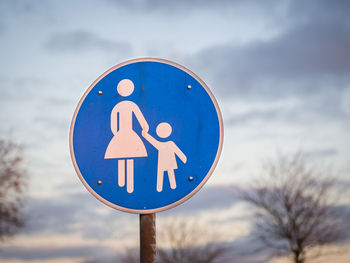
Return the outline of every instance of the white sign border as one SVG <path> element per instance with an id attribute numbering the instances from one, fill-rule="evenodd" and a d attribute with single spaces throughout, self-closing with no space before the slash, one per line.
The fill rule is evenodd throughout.
<path id="1" fill-rule="evenodd" d="M 88 191 L 99 200 L 105 204 L 115 209 L 125 212 L 136 214 L 149 214 L 164 211 L 177 206 L 184 202 L 190 198 L 204 186 L 213 172 L 217 164 L 220 157 L 222 151 L 223 139 L 223 122 L 221 112 L 217 102 L 214 96 L 210 90 L 204 82 L 196 75 L 188 69 L 174 62 L 168 60 L 157 58 L 139 58 L 135 59 L 129 60 L 112 67 L 95 80 L 85 92 L 79 102 L 76 108 L 71 122 L 69 138 L 70 155 L 76 172 L 78 174 L 79 178 Z M 134 209 L 122 207 L 110 202 L 99 195 L 89 186 L 82 175 L 76 162 L 74 151 L 73 142 L 73 134 L 76 118 L 82 104 L 86 97 L 99 81 L 111 72 L 119 68 L 129 64 L 137 63 L 138 62 L 157 62 L 170 65 L 180 69 L 184 71 L 190 75 L 195 79 L 203 86 L 210 97 L 215 107 L 218 116 L 220 132 L 219 145 L 214 161 L 210 169 L 207 174 L 198 186 L 191 192 L 181 199 L 173 203 L 159 208 L 151 209 Z"/>

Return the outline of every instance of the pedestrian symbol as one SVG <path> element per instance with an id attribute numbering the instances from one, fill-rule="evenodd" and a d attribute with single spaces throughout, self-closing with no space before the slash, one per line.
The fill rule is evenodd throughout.
<path id="1" fill-rule="evenodd" d="M 174 189 L 176 188 L 176 182 L 174 172 L 174 170 L 178 168 L 175 156 L 175 154 L 181 159 L 183 163 L 186 163 L 187 159 L 185 155 L 177 146 L 173 141 L 168 141 L 164 142 L 158 141 L 155 139 L 145 131 L 143 131 L 142 134 L 158 151 L 158 157 L 157 180 L 157 191 L 161 192 L 163 188 L 163 178 L 164 172 L 168 173 L 169 180 L 171 188 Z M 170 124 L 163 122 L 158 125 L 156 129 L 157 135 L 161 138 L 165 138 L 169 137 L 172 131 Z"/>
<path id="2" fill-rule="evenodd" d="M 199 78 L 186 68 L 169 61 L 158 59 L 136 59 L 116 66 L 106 72 L 93 83 L 80 101 L 73 117 L 70 135 L 70 144 L 72 160 L 79 177 L 90 192 L 105 204 L 120 210 L 135 213 L 150 213 L 164 210 L 184 202 L 202 187 L 214 170 L 221 151 L 223 135 L 222 120 L 218 106 L 211 92 Z"/>
<path id="3" fill-rule="evenodd" d="M 159 151 L 158 157 L 157 182 L 157 191 L 161 192 L 163 187 L 163 173 L 167 170 L 170 183 L 172 189 L 176 188 L 176 184 L 174 174 L 174 169 L 177 169 L 175 152 L 183 162 L 186 163 L 186 157 L 176 145 L 172 141 L 164 142 L 158 141 L 148 134 L 149 126 L 138 106 L 133 102 L 125 100 L 117 104 L 113 109 L 111 115 L 111 129 L 114 136 L 109 144 L 105 154 L 105 159 L 118 159 L 118 185 L 122 188 L 125 184 L 125 160 L 127 159 L 126 177 L 127 179 L 127 192 L 132 193 L 134 188 L 133 184 L 134 176 L 133 158 L 138 157 L 147 157 L 147 151 L 141 139 L 133 130 L 132 119 L 134 113 L 137 120 L 142 128 L 142 136 L 148 141 Z M 132 94 L 134 88 L 134 84 L 130 79 L 125 79 L 119 82 L 117 89 L 120 96 L 126 97 Z M 166 138 L 170 136 L 172 129 L 170 124 L 163 122 L 157 126 L 156 132 L 159 137 Z"/>

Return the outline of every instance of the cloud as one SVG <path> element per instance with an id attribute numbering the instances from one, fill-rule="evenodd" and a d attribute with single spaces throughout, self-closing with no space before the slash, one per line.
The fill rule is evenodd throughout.
<path id="1" fill-rule="evenodd" d="M 344 23 L 345 22 L 349 23 L 350 19 L 348 15 L 350 9 L 350 5 L 349 1 L 345 0 L 332 1 L 324 0 L 317 0 L 301 1 L 303 0 L 296 1 L 290 0 L 288 7 L 287 14 L 292 17 L 298 18 L 298 21 L 302 22 L 315 20 L 320 21 L 327 21 L 332 20 L 332 21 Z"/>
<path id="2" fill-rule="evenodd" d="M 300 94 L 298 99 L 287 100 L 277 97 L 257 97 L 265 102 L 264 108 L 251 102 L 249 103 L 249 107 L 243 110 L 241 109 L 228 113 L 224 121 L 227 126 L 236 127 L 250 125 L 271 126 L 275 125 L 277 127 L 306 127 L 312 125 L 324 125 L 325 121 L 335 124 L 341 124 L 349 121 L 349 113 L 338 103 L 341 99 L 343 92 L 337 92 L 335 89 L 328 92 L 321 89 L 313 94 Z M 286 90 L 285 96 L 288 97 L 288 90 Z M 247 99 L 242 95 L 241 99 Z M 292 96 L 289 92 L 289 96 Z"/>
<path id="3" fill-rule="evenodd" d="M 229 243 L 227 246 L 231 248 L 228 253 L 230 254 L 230 258 L 235 258 L 235 262 L 250 263 L 258 263 L 269 262 L 271 259 L 271 255 L 268 250 L 264 249 L 263 245 L 260 240 L 256 238 L 253 235 L 249 234 L 238 238 Z"/>
<path id="4" fill-rule="evenodd" d="M 40 4 L 40 5 L 32 1 L 28 0 L 4 0 L 0 2 L 0 9 L 2 14 L 11 13 L 25 13 L 29 14 L 38 12 L 39 11 L 43 11 L 48 7 L 47 3 Z"/>
<path id="5" fill-rule="evenodd" d="M 310 1 L 304 5 L 302 1 L 293 1 L 287 7 L 285 18 L 290 23 L 274 37 L 266 40 L 257 40 L 239 45 L 230 43 L 211 47 L 200 52 L 192 58 L 191 64 L 201 69 L 216 82 L 220 94 L 239 96 L 261 96 L 274 97 L 283 95 L 287 92 L 291 94 L 305 94 L 314 92 L 319 89 L 319 83 L 322 88 L 329 85 L 341 86 L 349 82 L 350 60 L 350 54 L 348 50 L 350 43 L 350 21 L 348 13 L 342 10 L 350 10 L 345 2 L 326 2 Z M 315 12 L 315 8 L 324 13 Z M 336 3 L 344 3 L 342 6 Z"/>
<path id="6" fill-rule="evenodd" d="M 215 1 L 205 0 L 194 0 L 190 1 L 184 0 L 173 1 L 153 0 L 131 0 L 127 1 L 119 0 L 107 0 L 107 1 L 116 5 L 121 6 L 130 10 L 137 11 L 146 11 L 169 12 L 173 13 L 174 12 L 184 11 L 186 12 L 194 10 L 202 9 L 226 11 L 227 9 L 238 8 L 252 9 L 262 9 L 268 11 L 274 9 L 274 5 L 275 1 L 268 0 L 263 2 L 256 0 L 251 1 L 237 0 L 234 1 L 230 0 L 219 0 Z"/>
<path id="7" fill-rule="evenodd" d="M 19 25 L 24 28 L 30 25 L 35 24 L 39 26 L 43 24 L 52 22 L 53 19 L 52 14 L 53 9 L 51 1 L 47 1 L 39 3 L 34 1 L 26 0 L 2 0 L 0 3 L 0 22 L 3 26 L 3 30 L 10 31 L 14 30 L 11 27 L 14 25 Z"/>
<path id="8" fill-rule="evenodd" d="M 6 30 L 5 27 L 5 26 L 0 20 L 0 36 L 4 34 Z"/>
<path id="9" fill-rule="evenodd" d="M 287 32 L 283 35 L 264 42 L 256 42 L 242 46 L 233 46 L 229 45 L 212 47 L 199 53 L 194 59 L 196 64 L 203 65 L 204 71 L 211 75 L 220 85 L 221 93 L 228 93 L 236 95 L 249 93 L 252 95 L 263 95 L 262 92 L 266 95 L 270 96 L 282 94 L 284 92 L 279 87 L 288 88 L 288 91 L 293 93 L 298 92 L 306 93 L 314 91 L 318 88 L 310 84 L 313 82 L 320 82 L 316 79 L 322 77 L 322 81 L 334 81 L 333 77 L 342 77 L 347 76 L 350 69 L 350 54 L 347 47 L 350 46 L 350 26 L 342 25 L 338 26 L 332 25 L 308 25 L 302 28 L 297 28 Z M 305 85 L 299 85 L 302 80 L 308 80 Z M 261 90 L 256 89 L 257 85 L 261 86 Z"/>
<path id="10" fill-rule="evenodd" d="M 120 230 L 120 235 L 126 235 L 128 230 L 127 226 L 131 220 L 136 220 L 138 216 L 130 214 L 119 212 L 107 207 L 98 201 L 87 192 L 80 192 L 78 193 L 66 193 L 63 197 L 31 198 L 27 202 L 26 214 L 30 216 L 28 226 L 25 230 L 25 234 L 38 234 L 42 233 L 51 234 L 57 234 L 80 233 L 86 238 L 109 238 L 114 234 L 104 227 L 107 225 Z M 226 207 L 230 207 L 238 202 L 236 187 L 230 185 L 228 186 L 221 186 L 205 187 L 189 200 L 171 211 L 178 213 L 186 213 L 190 211 L 192 213 L 214 209 L 222 209 Z"/>
<path id="11" fill-rule="evenodd" d="M 339 219 L 339 223 L 342 230 L 343 231 L 339 233 L 340 237 L 337 243 L 340 244 L 346 242 L 348 242 L 350 239 L 350 205 L 335 205 L 333 208 L 332 214 L 330 217 L 332 218 L 333 215 L 335 221 Z M 344 196 L 347 193 L 348 189 L 343 190 L 343 194 L 340 196 Z M 341 186 L 338 187 L 341 189 Z"/>
<path id="12" fill-rule="evenodd" d="M 7 249 L 2 249 L 0 259 L 20 259 L 26 261 L 38 260 L 66 258 L 85 258 L 96 257 L 96 255 L 104 255 L 100 257 L 102 258 L 107 255 L 112 258 L 116 256 L 116 252 L 112 249 L 106 246 L 94 245 L 86 245 L 64 246 L 59 247 L 44 245 L 46 246 L 36 246 L 28 244 L 29 245 L 25 247 L 21 246 L 16 246 L 6 245 L 5 248 Z M 109 261 L 102 261 L 105 262 L 111 262 Z"/>
<path id="13" fill-rule="evenodd" d="M 71 193 L 59 198 L 55 197 L 45 198 L 31 198 L 27 204 L 27 214 L 30 215 L 28 225 L 24 233 L 31 234 L 70 234 L 75 233 L 88 239 L 93 238 L 109 238 L 115 234 L 104 227 L 107 225 L 120 229 L 120 235 L 124 234 L 127 228 L 123 229 L 123 225 L 127 225 L 132 219 L 132 215 L 128 214 L 115 212 L 115 210 L 107 208 L 88 193 L 84 192 L 85 193 Z M 103 209 L 103 215 L 100 214 L 100 209 Z M 60 223 L 64 221 L 64 225 Z"/>
<path id="14" fill-rule="evenodd" d="M 323 158 L 328 157 L 333 157 L 338 155 L 339 153 L 337 149 L 333 148 L 322 148 L 324 149 L 319 149 L 311 151 L 308 151 L 305 153 L 308 158 L 315 159 Z"/>
<path id="15" fill-rule="evenodd" d="M 292 110 L 288 110 L 282 107 L 277 107 L 279 108 L 265 109 L 256 109 L 250 110 L 246 112 L 234 114 L 226 119 L 225 124 L 231 126 L 237 126 L 242 124 L 254 122 L 254 121 L 263 122 L 269 121 L 269 122 L 278 120 L 281 121 L 286 120 L 291 121 L 291 118 L 295 117 Z"/>
<path id="16" fill-rule="evenodd" d="M 207 210 L 211 210 L 227 208 L 240 202 L 237 194 L 238 190 L 236 186 L 232 185 L 219 185 L 215 186 L 205 186 L 198 192 L 192 197 L 189 200 L 173 209 L 172 209 L 165 213 L 186 213 L 190 212 L 193 213 L 202 211 Z"/>
<path id="17" fill-rule="evenodd" d="M 129 53 L 131 52 L 131 47 L 129 43 L 123 42 L 119 42 L 103 38 L 91 32 L 80 30 L 74 30 L 76 31 L 64 32 L 58 32 L 52 35 L 46 43 L 45 48 L 50 51 L 57 52 L 62 52 L 73 53 L 78 52 L 78 53 L 90 51 L 103 51 L 107 52 L 111 51 L 122 54 Z"/>

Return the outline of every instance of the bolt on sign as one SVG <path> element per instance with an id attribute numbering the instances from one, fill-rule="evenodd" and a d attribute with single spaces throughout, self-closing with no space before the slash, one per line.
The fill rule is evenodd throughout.
<path id="1" fill-rule="evenodd" d="M 206 182 L 213 172 L 220 156 L 223 139 L 223 125 L 220 110 L 214 96 L 204 82 L 191 71 L 180 65 L 163 59 L 142 58 L 124 62 L 110 69 L 100 76 L 87 90 L 79 102 L 73 117 L 70 133 L 70 152 L 75 169 L 84 186 L 98 199 L 109 206 L 122 211 L 141 214 L 147 214 L 166 210 L 182 203 L 198 191 Z"/>

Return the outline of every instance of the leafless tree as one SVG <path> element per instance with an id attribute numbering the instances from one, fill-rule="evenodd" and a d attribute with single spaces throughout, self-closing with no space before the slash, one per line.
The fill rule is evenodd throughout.
<path id="1" fill-rule="evenodd" d="M 222 243 L 216 243 L 215 234 L 197 222 L 190 220 L 175 218 L 164 221 L 157 225 L 157 263 L 164 263 L 219 263 L 226 262 L 224 257 L 227 251 L 226 245 Z M 124 253 L 120 254 L 119 258 L 119 262 L 124 263 L 135 263 L 140 262 L 140 253 L 139 248 L 127 248 Z"/>
<path id="2" fill-rule="evenodd" d="M 126 248 L 124 253 L 120 255 L 120 260 L 119 258 L 120 263 L 139 263 L 140 261 L 140 253 L 139 249 L 135 248 Z"/>
<path id="3" fill-rule="evenodd" d="M 252 188 L 241 192 L 242 198 L 257 208 L 255 217 L 254 215 L 255 233 L 266 247 L 271 249 L 273 255 L 291 255 L 294 263 L 302 263 L 311 258 L 321 255 L 318 249 L 316 254 L 311 254 L 317 249 L 321 248 L 325 245 L 341 240 L 344 227 L 339 219 L 339 215 L 336 211 L 335 206 L 337 200 L 336 195 L 336 191 L 334 191 L 335 181 L 334 177 L 329 173 L 329 169 L 320 169 L 307 165 L 305 155 L 301 153 L 297 153 L 289 157 L 284 156 L 280 154 L 275 161 L 269 161 L 264 167 L 264 174 Z"/>
<path id="4" fill-rule="evenodd" d="M 14 235 L 18 230 L 24 226 L 25 220 L 21 210 L 23 206 L 23 194 L 26 187 L 26 173 L 23 167 L 23 164 L 21 146 L 9 140 L 0 139 L 0 240 L 4 240 L 6 238 Z"/>
<path id="5" fill-rule="evenodd" d="M 158 262 L 163 263 L 173 263 L 177 262 L 188 263 L 212 263 L 223 262 L 225 261 L 224 257 L 227 251 L 225 244 L 215 242 L 215 240 L 208 229 L 197 222 L 183 219 L 173 219 L 163 224 L 160 231 L 158 241 Z"/>

